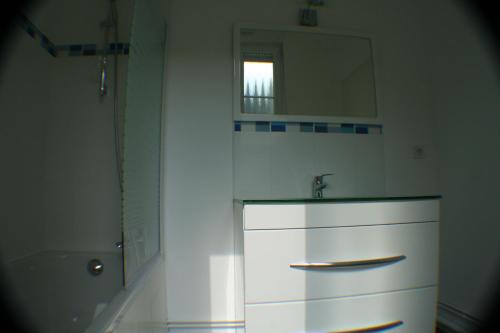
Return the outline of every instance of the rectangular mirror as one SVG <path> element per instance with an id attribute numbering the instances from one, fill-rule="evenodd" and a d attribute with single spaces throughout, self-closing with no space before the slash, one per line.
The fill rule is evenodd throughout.
<path id="1" fill-rule="evenodd" d="M 235 31 L 235 118 L 244 120 L 249 117 L 264 119 L 292 119 L 296 117 L 330 117 L 374 119 L 378 116 L 377 109 L 372 40 L 367 37 L 312 31 L 301 28 L 285 29 L 264 29 L 238 26 Z"/>

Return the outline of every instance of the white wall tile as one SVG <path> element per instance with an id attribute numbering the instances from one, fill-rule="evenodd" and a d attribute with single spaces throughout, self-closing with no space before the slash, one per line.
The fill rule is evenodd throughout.
<path id="1" fill-rule="evenodd" d="M 382 135 L 368 135 L 317 133 L 262 133 L 256 132 L 250 133 L 234 132 L 234 168 L 235 197 L 239 199 L 286 198 L 310 198 L 312 194 L 312 181 L 314 176 L 327 173 L 335 174 L 324 178 L 324 182 L 329 185 L 324 191 L 324 197 L 343 196 L 372 196 L 384 194 L 385 190 L 384 154 L 383 147 L 384 141 Z"/>
<path id="2" fill-rule="evenodd" d="M 330 185 L 324 190 L 324 197 L 345 196 L 370 196 L 383 195 L 385 192 L 385 169 L 384 160 L 383 137 L 379 135 L 360 135 L 332 134 L 334 135 L 315 136 L 315 151 L 318 156 L 315 173 L 319 174 L 326 173 L 333 173 L 333 175 L 325 178 L 325 182 Z"/>
<path id="3" fill-rule="evenodd" d="M 271 197 L 272 180 L 271 173 L 271 161 L 272 151 L 271 143 L 266 134 L 251 132 L 234 132 L 234 173 L 240 175 L 234 179 L 235 193 L 238 193 L 244 197 Z"/>
<path id="4" fill-rule="evenodd" d="M 267 135 L 261 135 L 269 141 L 272 147 L 269 164 L 271 165 L 270 183 L 271 189 L 270 198 L 291 198 L 310 197 L 311 191 L 312 175 L 314 171 L 315 164 L 320 157 L 314 147 L 315 142 L 313 134 L 307 133 L 289 133 L 271 133 Z M 235 170 L 234 174 L 235 180 L 242 176 L 242 170 Z M 235 191 L 235 197 L 239 199 L 242 194 Z M 263 196 L 257 193 L 253 198 L 260 198 Z M 253 182 L 260 183 L 260 179 L 254 178 Z M 239 149 L 238 144 L 234 142 L 235 150 Z"/>

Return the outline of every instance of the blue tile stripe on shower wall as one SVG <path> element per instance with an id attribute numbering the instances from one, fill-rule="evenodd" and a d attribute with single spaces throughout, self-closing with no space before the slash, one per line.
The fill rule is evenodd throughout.
<path id="1" fill-rule="evenodd" d="M 105 54 L 113 54 L 128 55 L 130 47 L 128 43 L 110 43 L 104 48 L 98 49 L 96 44 L 82 44 L 60 45 L 56 45 L 31 22 L 25 15 L 19 14 L 17 18 L 20 27 L 31 37 L 35 40 L 39 41 L 41 47 L 54 57 L 61 56 L 92 56 Z"/>
<path id="2" fill-rule="evenodd" d="M 21 28 L 31 37 L 35 40 L 39 42 L 41 47 L 54 57 L 58 56 L 57 55 L 57 49 L 54 43 L 51 42 L 48 37 L 39 30 L 26 16 L 22 14 L 17 14 L 17 21 Z"/>
<path id="3" fill-rule="evenodd" d="M 111 43 L 104 49 L 98 49 L 96 44 L 81 44 L 59 45 L 56 46 L 59 55 L 72 56 L 86 56 L 101 55 L 106 53 L 111 55 L 115 53 L 125 55 L 129 54 L 129 43 Z"/>
<path id="4" fill-rule="evenodd" d="M 343 123 L 308 122 L 293 122 L 271 121 L 234 121 L 234 132 L 291 132 L 314 133 L 327 133 L 350 134 L 374 134 L 378 135 L 382 134 L 382 125 L 378 124 L 365 124 Z"/>

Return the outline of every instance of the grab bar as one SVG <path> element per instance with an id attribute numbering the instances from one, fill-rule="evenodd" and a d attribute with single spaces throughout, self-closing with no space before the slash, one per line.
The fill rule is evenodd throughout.
<path id="1" fill-rule="evenodd" d="M 384 264 L 393 263 L 406 259 L 406 255 L 399 255 L 395 256 L 388 257 L 367 259 L 360 260 L 346 261 L 324 262 L 316 262 L 294 263 L 290 264 L 291 268 L 316 269 L 340 268 L 344 267 L 348 267 L 363 266 Z"/>

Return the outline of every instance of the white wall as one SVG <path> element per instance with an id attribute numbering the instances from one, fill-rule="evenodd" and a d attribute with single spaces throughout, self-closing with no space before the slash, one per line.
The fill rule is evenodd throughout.
<path id="1" fill-rule="evenodd" d="M 59 0 L 46 0 L 35 6 L 35 10 L 29 13 L 29 17 L 35 25 L 41 29 L 55 44 L 75 44 L 85 43 L 103 45 L 104 41 L 103 29 L 100 23 L 106 21 L 109 7 L 109 1 L 103 0 L 75 0 L 71 1 Z M 132 17 L 132 0 L 117 0 L 118 24 L 119 37 L 120 41 L 128 41 L 130 32 L 130 24 Z M 109 36 L 113 40 L 113 36 Z"/>
<path id="2" fill-rule="evenodd" d="M 480 29 L 470 9 L 460 7 L 461 2 L 446 1 L 422 3 L 422 10 L 428 11 L 427 30 L 431 93 L 436 114 L 438 151 L 439 187 L 442 197 L 440 301 L 478 319 L 484 319 L 484 311 L 492 296 L 492 292 L 498 284 L 500 256 L 500 213 L 498 206 L 500 195 L 500 124 L 500 90 L 498 54 L 494 53 L 485 31 Z"/>
<path id="3" fill-rule="evenodd" d="M 208 321 L 241 319 L 234 316 L 232 255 L 233 251 L 232 220 L 233 181 L 232 174 L 232 25 L 237 22 L 265 23 L 295 25 L 302 1 L 241 1 L 227 0 L 214 2 L 173 0 L 170 5 L 166 83 L 167 98 L 166 159 L 166 233 L 168 316 L 170 321 Z M 345 0 L 328 3 L 319 13 L 320 27 L 327 29 L 353 30 L 372 34 L 376 36 L 381 109 L 384 119 L 385 189 L 387 195 L 413 195 L 436 194 L 437 188 L 432 118 L 421 47 L 423 42 L 419 30 L 420 21 L 411 2 L 391 1 L 360 1 Z M 426 148 L 426 159 L 413 160 L 412 149 L 415 144 Z"/>
<path id="4" fill-rule="evenodd" d="M 24 311 L 24 322 L 28 325 L 34 325 L 47 314 L 44 296 L 44 279 L 41 272 L 34 270 L 34 255 L 42 249 L 41 233 L 44 221 L 42 199 L 42 179 L 43 173 L 45 130 L 45 118 L 48 111 L 48 104 L 45 97 L 47 90 L 43 83 L 48 71 L 48 67 L 52 61 L 50 55 L 43 50 L 23 31 L 18 29 L 9 44 L 4 45 L 9 51 L 2 59 L 0 66 L 0 149 L 2 153 L 0 167 L 0 275 L 4 283 L 2 293 L 11 306 L 18 306 L 17 313 Z M 27 300 L 31 300 L 29 309 L 21 307 Z"/>
<path id="5" fill-rule="evenodd" d="M 48 102 L 45 97 L 48 92 L 47 86 L 43 83 L 48 74 L 48 69 L 52 62 L 50 55 L 40 48 L 25 32 L 18 29 L 11 42 L 6 46 L 10 52 L 6 54 L 0 69 L 0 131 L 1 135 L 0 148 L 2 155 L 0 167 L 1 181 L 0 201 L 1 245 L 0 254 L 6 262 L 39 252 L 43 244 L 40 236 L 44 221 L 42 201 L 42 184 L 44 157 L 45 127 L 45 119 L 48 112 Z"/>

